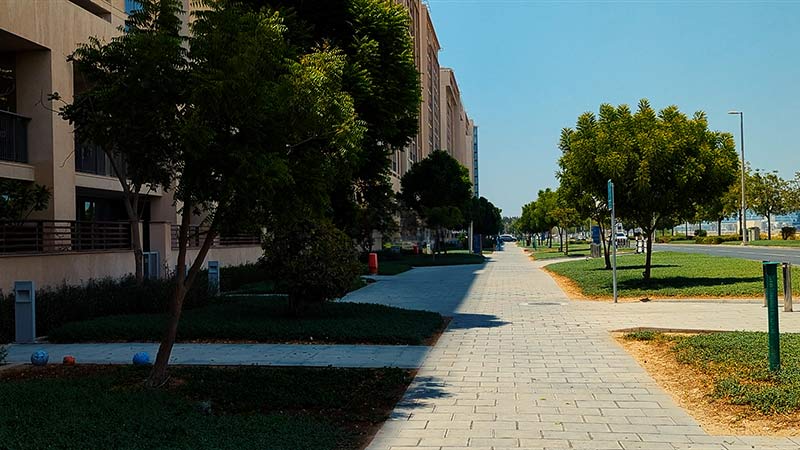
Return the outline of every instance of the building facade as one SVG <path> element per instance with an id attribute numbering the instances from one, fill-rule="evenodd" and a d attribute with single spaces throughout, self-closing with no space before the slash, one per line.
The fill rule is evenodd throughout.
<path id="1" fill-rule="evenodd" d="M 392 181 L 395 192 L 400 190 L 400 179 L 413 164 L 423 159 L 435 150 L 445 150 L 462 164 L 470 170 L 470 179 L 474 181 L 473 129 L 475 124 L 467 115 L 453 69 L 440 67 L 439 52 L 441 48 L 433 23 L 429 7 L 418 0 L 395 0 L 409 10 L 410 24 L 410 32 L 414 40 L 415 61 L 420 75 L 422 97 L 420 106 L 419 131 L 407 148 L 394 150 L 392 162 Z"/>
<path id="2" fill-rule="evenodd" d="M 84 86 L 81 78 L 66 57 L 91 36 L 106 41 L 117 35 L 127 16 L 126 9 L 135 6 L 130 0 L 0 0 L 0 179 L 42 185 L 50 191 L 51 197 L 46 209 L 32 214 L 23 221 L 0 222 L 0 289 L 8 291 L 16 280 L 34 280 L 38 286 L 80 283 L 91 278 L 124 276 L 134 271 L 130 226 L 122 201 L 122 187 L 112 171 L 110 162 L 101 149 L 76 144 L 72 127 L 52 111 L 60 106 L 47 101 L 48 95 L 57 92 L 68 103 Z M 156 256 L 159 271 L 176 265 L 173 252 L 177 215 L 172 196 L 168 191 L 147 192 L 140 226 L 144 250 Z M 260 245 L 251 238 L 247 239 L 221 239 L 209 255 L 209 260 L 219 260 L 222 265 L 234 265 L 252 261 L 262 254 Z M 189 10 L 189 0 L 184 0 L 184 9 Z"/>

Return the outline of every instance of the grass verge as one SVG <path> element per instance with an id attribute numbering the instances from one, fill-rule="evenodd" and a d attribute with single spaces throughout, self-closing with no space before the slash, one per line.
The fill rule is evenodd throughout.
<path id="1" fill-rule="evenodd" d="M 762 239 L 764 240 L 749 241 L 748 245 L 758 246 L 781 247 L 800 247 L 800 240 L 770 240 Z M 740 245 L 742 242 L 727 242 L 723 245 Z"/>
<path id="2" fill-rule="evenodd" d="M 772 374 L 768 366 L 768 340 L 766 332 L 728 332 L 691 335 L 670 335 L 652 331 L 639 331 L 622 336 L 621 342 L 666 390 L 672 393 L 700 422 L 722 434 L 733 434 L 737 433 L 795 435 L 800 434 L 800 334 L 789 333 L 781 335 L 782 369 Z"/>
<path id="3" fill-rule="evenodd" d="M 252 297 L 223 297 L 206 306 L 183 312 L 178 332 L 178 340 L 184 342 L 198 341 L 215 342 L 238 341 L 274 343 L 296 342 L 307 343 L 421 345 L 443 327 L 443 318 L 438 313 L 403 309 L 380 305 L 339 302 L 329 302 L 309 310 L 306 315 L 298 318 L 290 313 L 285 297 L 270 296 Z M 124 342 L 157 341 L 161 338 L 167 319 L 165 313 L 109 316 L 85 321 L 68 323 L 52 331 L 49 335 L 50 342 Z"/>
<path id="4" fill-rule="evenodd" d="M 649 297 L 702 298 L 706 297 L 723 298 L 758 298 L 763 296 L 763 284 L 761 262 L 708 255 L 671 252 L 657 252 L 652 254 L 652 266 L 651 279 L 647 282 L 643 278 L 645 255 L 628 255 L 618 260 L 618 285 L 620 297 L 636 298 Z M 567 279 L 584 295 L 593 298 L 609 298 L 613 295 L 611 271 L 605 269 L 603 258 L 597 259 L 562 262 L 549 265 L 545 269 Z M 800 293 L 800 268 L 794 267 L 793 272 L 793 292 Z M 782 295 L 782 281 L 779 276 L 779 295 Z"/>
<path id="5" fill-rule="evenodd" d="M 70 449 L 102 448 L 127 449 L 243 449 L 298 450 L 339 450 L 363 448 L 378 425 L 383 422 L 412 379 L 412 372 L 398 369 L 273 368 L 259 367 L 224 368 L 178 367 L 171 369 L 172 378 L 168 386 L 157 390 L 145 389 L 142 382 L 147 375 L 148 368 L 89 366 L 57 366 L 0 372 L 0 410 L 9 412 L 0 416 L 0 440 L 2 447 L 20 450 L 49 448 Z"/>

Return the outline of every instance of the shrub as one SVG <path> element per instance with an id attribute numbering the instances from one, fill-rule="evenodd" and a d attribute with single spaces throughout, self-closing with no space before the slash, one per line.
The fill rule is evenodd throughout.
<path id="1" fill-rule="evenodd" d="M 797 227 L 786 226 L 788 227 L 782 227 L 781 230 L 781 235 L 783 240 L 788 240 L 792 238 L 795 234 L 797 229 L 795 228 Z"/>
<path id="2" fill-rule="evenodd" d="M 238 290 L 244 286 L 270 280 L 270 276 L 266 264 L 262 261 L 259 262 L 237 266 L 222 267 L 220 271 L 220 284 L 223 291 L 233 291 Z"/>
<path id="3" fill-rule="evenodd" d="M 707 236 L 707 232 L 706 230 L 698 229 L 699 230 L 695 230 L 694 233 L 695 237 L 703 237 Z"/>
<path id="4" fill-rule="evenodd" d="M 344 296 L 351 288 L 354 280 L 359 276 L 361 269 L 353 241 L 344 233 L 328 222 L 315 223 L 304 219 L 292 225 L 281 227 L 282 231 L 275 234 L 272 241 L 267 247 L 268 251 L 267 255 L 270 272 L 274 274 L 280 291 L 288 294 L 291 308 L 297 313 L 307 305 L 316 304 Z"/>
<path id="5" fill-rule="evenodd" d="M 0 364 L 4 364 L 7 356 L 7 350 L 5 346 L 1 345 L 0 346 Z"/>

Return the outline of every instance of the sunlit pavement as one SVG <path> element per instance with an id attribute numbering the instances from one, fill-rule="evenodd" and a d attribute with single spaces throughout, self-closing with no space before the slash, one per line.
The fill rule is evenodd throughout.
<path id="1" fill-rule="evenodd" d="M 610 338 L 609 330 L 641 326 L 688 329 L 766 329 L 766 310 L 757 303 L 663 302 L 617 304 L 569 300 L 553 280 L 513 244 L 493 254 L 490 261 L 482 266 L 420 268 L 374 284 L 353 293 L 346 299 L 436 310 L 454 317 L 450 327 L 427 357 L 414 383 L 370 446 L 369 450 L 404 449 L 559 449 L 800 449 L 800 440 L 709 435 L 665 394 L 637 363 Z M 800 313 L 781 313 L 782 331 L 800 331 Z"/>

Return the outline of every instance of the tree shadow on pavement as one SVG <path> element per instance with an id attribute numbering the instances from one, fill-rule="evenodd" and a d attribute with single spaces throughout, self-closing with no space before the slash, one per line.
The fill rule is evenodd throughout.
<path id="1" fill-rule="evenodd" d="M 455 314 L 447 330 L 457 330 L 479 328 L 495 328 L 504 326 L 510 324 L 510 322 L 504 321 L 494 315 L 480 314 Z"/>

